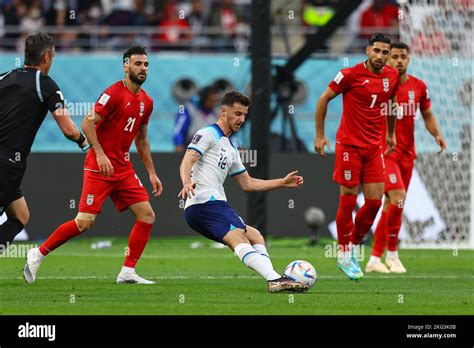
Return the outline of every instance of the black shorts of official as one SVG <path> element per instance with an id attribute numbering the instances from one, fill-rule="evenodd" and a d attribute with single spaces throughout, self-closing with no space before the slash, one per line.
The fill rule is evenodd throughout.
<path id="1" fill-rule="evenodd" d="M 14 201 L 24 196 L 23 195 L 20 186 L 26 170 L 26 161 L 15 161 L 15 157 L 9 156 L 8 152 L 0 150 L 0 214 Z"/>

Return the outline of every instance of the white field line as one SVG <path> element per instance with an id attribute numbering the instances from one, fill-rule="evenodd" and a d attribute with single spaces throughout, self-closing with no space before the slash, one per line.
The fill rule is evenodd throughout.
<path id="1" fill-rule="evenodd" d="M 258 276 L 146 276 L 147 279 L 168 280 L 176 280 L 199 279 L 217 280 L 260 279 L 262 278 Z M 394 275 L 390 276 L 381 275 L 370 277 L 370 279 L 474 279 L 474 275 L 456 276 L 440 276 L 426 275 L 398 276 Z M 99 280 L 114 279 L 117 277 L 111 276 L 96 276 L 92 275 L 90 276 L 47 276 L 41 277 L 38 279 L 49 280 L 64 280 L 68 279 L 73 280 L 80 280 L 95 279 Z M 345 279 L 344 275 L 338 276 L 318 276 L 318 279 Z M 0 277 L 0 280 L 16 280 L 23 279 L 23 277 Z"/>

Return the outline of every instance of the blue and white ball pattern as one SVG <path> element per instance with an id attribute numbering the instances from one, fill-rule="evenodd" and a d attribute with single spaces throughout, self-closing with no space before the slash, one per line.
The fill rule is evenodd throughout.
<path id="1" fill-rule="evenodd" d="M 302 260 L 295 260 L 290 263 L 286 268 L 284 273 L 286 277 L 287 277 L 293 281 L 299 282 L 306 285 L 310 288 L 313 286 L 317 278 L 317 274 L 315 269 L 309 262 Z"/>

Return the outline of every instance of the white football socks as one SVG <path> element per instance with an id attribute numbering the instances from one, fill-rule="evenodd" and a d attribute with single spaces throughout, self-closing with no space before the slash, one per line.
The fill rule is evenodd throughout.
<path id="1" fill-rule="evenodd" d="M 271 261 L 268 257 L 262 255 L 248 243 L 240 243 L 235 247 L 234 252 L 240 259 L 245 265 L 254 270 L 267 280 L 273 280 L 277 279 L 281 277 L 281 275 L 274 271 Z"/>
<path id="2" fill-rule="evenodd" d="M 388 251 L 387 249 L 386 258 L 399 258 L 398 253 L 398 251 Z"/>
<path id="3" fill-rule="evenodd" d="M 381 262 L 381 258 L 373 255 L 371 255 L 369 261 L 369 263 L 379 263 Z"/>

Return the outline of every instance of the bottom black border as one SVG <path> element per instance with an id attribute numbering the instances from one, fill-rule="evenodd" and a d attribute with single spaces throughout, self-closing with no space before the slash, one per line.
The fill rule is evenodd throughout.
<path id="1" fill-rule="evenodd" d="M 143 344 L 171 347 L 182 345 L 192 347 L 203 345 L 225 347 L 233 344 L 254 345 L 281 345 L 285 344 L 311 346 L 320 344 L 341 346 L 368 345 L 386 346 L 415 345 L 435 346 L 439 345 L 460 346 L 472 346 L 474 339 L 474 316 L 0 316 L 0 348 L 6 348 L 16 346 L 69 346 L 73 345 L 82 346 L 129 344 L 136 346 Z M 31 330 L 31 325 L 55 325 L 55 341 L 50 341 L 46 338 L 19 337 L 20 326 L 27 324 Z"/>

